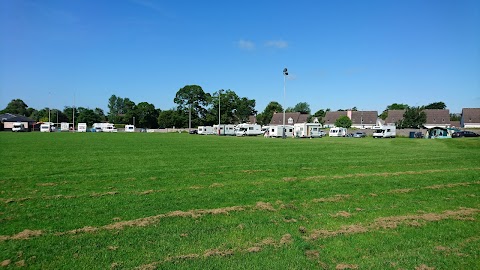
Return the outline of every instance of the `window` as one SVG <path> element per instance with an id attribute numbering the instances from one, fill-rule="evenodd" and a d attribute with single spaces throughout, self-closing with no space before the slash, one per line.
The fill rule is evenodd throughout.
<path id="1" fill-rule="evenodd" d="M 249 127 L 249 130 L 253 130 L 253 127 Z"/>
<path id="2" fill-rule="evenodd" d="M 288 124 L 293 124 L 293 118 L 290 117 L 288 120 Z"/>

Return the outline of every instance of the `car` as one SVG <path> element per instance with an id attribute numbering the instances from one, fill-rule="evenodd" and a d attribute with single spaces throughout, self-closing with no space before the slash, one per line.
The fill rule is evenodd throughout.
<path id="1" fill-rule="evenodd" d="M 193 129 L 189 131 L 189 134 L 198 134 L 198 130 L 197 129 Z"/>
<path id="2" fill-rule="evenodd" d="M 469 137 L 480 137 L 480 135 L 474 132 L 470 131 L 457 131 L 459 132 L 455 132 L 451 135 L 452 137 L 452 138 Z"/>
<path id="3" fill-rule="evenodd" d="M 356 138 L 362 138 L 366 137 L 366 133 L 364 132 L 357 132 L 353 134 L 353 137 Z"/>

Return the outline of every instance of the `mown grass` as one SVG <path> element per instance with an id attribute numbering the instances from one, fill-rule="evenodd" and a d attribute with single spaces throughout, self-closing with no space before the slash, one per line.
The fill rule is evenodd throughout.
<path id="1" fill-rule="evenodd" d="M 107 269 L 155 268 L 164 269 L 396 269 L 480 269 L 480 226 L 478 222 L 480 210 L 480 140 L 475 138 L 443 140 L 349 138 L 293 139 L 238 138 L 179 134 L 108 134 L 32 133 L 14 134 L 0 132 L 1 166 L 0 187 L 0 263 L 11 268 L 22 266 L 34 269 Z"/>

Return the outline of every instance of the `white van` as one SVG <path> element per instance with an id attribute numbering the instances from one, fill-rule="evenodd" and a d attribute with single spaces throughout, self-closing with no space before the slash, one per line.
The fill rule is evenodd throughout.
<path id="1" fill-rule="evenodd" d="M 395 138 L 396 136 L 396 126 L 392 125 L 386 125 L 382 126 L 377 126 L 373 127 L 374 131 L 373 134 L 373 138 Z"/>
<path id="2" fill-rule="evenodd" d="M 294 131 L 295 137 L 300 138 L 320 138 L 323 136 L 323 132 L 321 129 L 322 125 L 317 123 L 296 123 L 298 124 L 294 124 Z"/>
<path id="3" fill-rule="evenodd" d="M 20 122 L 15 122 L 17 123 L 13 123 L 12 128 L 12 132 L 22 132 L 26 131 L 24 124 Z"/>
<path id="4" fill-rule="evenodd" d="M 346 128 L 338 127 L 333 127 L 335 128 L 331 128 L 329 132 L 329 137 L 345 137 L 347 134 L 347 130 Z"/>
<path id="5" fill-rule="evenodd" d="M 135 132 L 135 126 L 133 125 L 125 125 L 125 132 Z"/>
<path id="6" fill-rule="evenodd" d="M 199 126 L 198 129 L 198 134 L 201 135 L 210 135 L 214 134 L 213 131 L 213 127 L 211 126 Z"/>
<path id="7" fill-rule="evenodd" d="M 236 130 L 236 136 L 255 136 L 260 135 L 263 133 L 261 129 L 261 126 L 257 124 L 248 124 L 245 123 L 237 125 Z"/>
<path id="8" fill-rule="evenodd" d="M 269 133 L 268 137 L 280 138 L 283 137 L 283 125 L 279 125 L 277 126 L 270 126 L 269 128 L 268 135 Z M 293 137 L 294 131 L 294 126 L 289 125 L 285 125 L 285 137 Z"/>

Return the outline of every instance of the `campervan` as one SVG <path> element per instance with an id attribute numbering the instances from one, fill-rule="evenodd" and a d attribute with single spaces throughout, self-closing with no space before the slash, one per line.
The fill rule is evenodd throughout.
<path id="1" fill-rule="evenodd" d="M 323 133 L 321 129 L 321 124 L 315 123 L 296 123 L 298 124 L 294 124 L 294 131 L 295 137 L 300 138 L 318 138 L 322 137 Z"/>
<path id="2" fill-rule="evenodd" d="M 86 132 L 87 130 L 87 124 L 85 123 L 78 123 L 77 127 L 77 131 L 80 132 Z"/>
<path id="3" fill-rule="evenodd" d="M 277 126 L 270 126 L 268 133 L 269 133 L 268 137 L 274 137 L 276 138 L 283 137 L 284 134 L 283 129 L 285 130 L 285 137 L 293 137 L 294 131 L 294 126 L 289 125 L 285 125 L 285 129 L 283 125 L 279 125 Z"/>
<path id="4" fill-rule="evenodd" d="M 40 125 L 40 132 L 51 132 L 52 130 L 53 123 L 49 122 L 44 122 L 44 123 Z"/>
<path id="5" fill-rule="evenodd" d="M 198 134 L 201 135 L 210 135 L 214 134 L 213 131 L 213 127 L 211 126 L 199 126 L 198 129 Z"/>
<path id="6" fill-rule="evenodd" d="M 333 127 L 335 128 L 330 128 L 329 135 L 329 137 L 343 137 L 347 136 L 347 129 L 342 127 Z"/>
<path id="7" fill-rule="evenodd" d="M 257 124 L 249 124 L 243 123 L 245 124 L 241 124 L 237 125 L 236 130 L 236 136 L 254 136 L 261 135 L 262 133 L 261 126 Z"/>
<path id="8" fill-rule="evenodd" d="M 13 131 L 11 132 L 22 132 L 26 131 L 24 124 L 20 122 L 17 122 L 13 123 L 13 125 L 11 130 Z"/>
<path id="9" fill-rule="evenodd" d="M 375 126 L 373 127 L 374 131 L 373 134 L 373 138 L 395 138 L 396 136 L 396 126 L 392 125 L 383 125 L 379 126 Z"/>
<path id="10" fill-rule="evenodd" d="M 95 123 L 94 122 L 93 127 L 96 133 L 97 132 L 117 132 L 117 130 L 114 126 L 114 124 L 108 123 Z"/>
<path id="11" fill-rule="evenodd" d="M 125 132 L 135 132 L 135 126 L 133 125 L 125 125 Z"/>
<path id="12" fill-rule="evenodd" d="M 227 124 L 221 124 L 219 129 L 218 125 L 214 125 L 213 128 L 213 134 L 218 135 L 235 135 L 235 125 Z"/>

